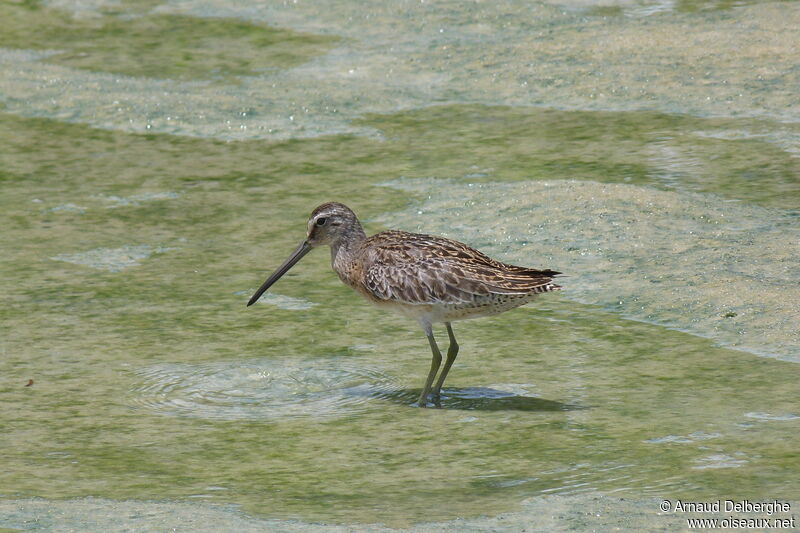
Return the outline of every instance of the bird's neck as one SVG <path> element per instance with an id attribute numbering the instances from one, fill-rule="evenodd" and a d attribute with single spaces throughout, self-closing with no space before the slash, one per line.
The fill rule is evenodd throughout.
<path id="1" fill-rule="evenodd" d="M 341 238 L 331 243 L 331 261 L 332 267 L 344 281 L 347 274 L 353 269 L 356 253 L 358 249 L 366 238 L 366 234 L 360 224 L 356 223 L 357 224 L 347 230 Z"/>

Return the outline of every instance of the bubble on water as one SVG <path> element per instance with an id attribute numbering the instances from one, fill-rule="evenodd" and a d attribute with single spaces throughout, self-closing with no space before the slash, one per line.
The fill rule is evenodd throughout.
<path id="1" fill-rule="evenodd" d="M 99 248 L 83 252 L 68 254 L 62 254 L 49 258 L 56 261 L 61 261 L 111 272 L 118 272 L 128 268 L 140 265 L 142 260 L 149 258 L 153 254 L 164 253 L 173 249 L 165 247 L 154 247 L 147 245 L 128 245 L 118 248 Z"/>
<path id="2" fill-rule="evenodd" d="M 352 350 L 357 351 L 361 351 L 374 352 L 378 347 L 378 345 L 365 343 L 355 344 L 348 347 Z"/>
<path id="3" fill-rule="evenodd" d="M 387 398 L 399 393 L 389 377 L 378 370 L 340 358 L 308 360 L 265 359 L 244 361 L 227 361 L 198 364 L 160 364 L 138 371 L 143 383 L 133 389 L 133 404 L 165 415 L 227 420 L 291 418 L 305 417 L 328 418 L 350 414 L 365 409 L 371 400 Z"/>
<path id="4" fill-rule="evenodd" d="M 179 198 L 179 193 L 167 191 L 168 192 L 152 192 L 136 194 L 127 197 L 123 197 L 112 195 L 100 195 L 99 198 L 107 202 L 109 208 L 114 208 L 132 206 L 138 206 L 142 203 L 161 200 L 169 200 Z"/>
<path id="5" fill-rule="evenodd" d="M 284 310 L 306 310 L 318 305 L 317 303 L 301 298 L 294 297 L 268 292 L 261 296 L 257 303 L 271 305 Z"/>
<path id="6" fill-rule="evenodd" d="M 49 212 L 58 213 L 73 213 L 82 214 L 86 212 L 86 208 L 73 203 L 68 203 L 55 206 L 46 210 Z"/>
<path id="7" fill-rule="evenodd" d="M 750 462 L 745 457 L 744 453 L 738 452 L 734 455 L 724 454 L 715 454 L 700 458 L 695 461 L 695 466 L 690 467 L 694 470 L 719 469 L 724 468 L 738 468 Z"/>
<path id="8" fill-rule="evenodd" d="M 654 444 L 669 444 L 673 443 L 684 444 L 694 443 L 700 441 L 715 439 L 721 437 L 721 434 L 717 433 L 694 432 L 686 436 L 678 435 L 668 435 L 661 437 L 653 438 L 645 440 L 644 442 Z"/>
<path id="9" fill-rule="evenodd" d="M 750 418 L 767 421 L 789 421 L 800 420 L 800 416 L 795 414 L 790 413 L 784 414 L 773 414 L 761 412 L 748 412 L 743 416 Z"/>

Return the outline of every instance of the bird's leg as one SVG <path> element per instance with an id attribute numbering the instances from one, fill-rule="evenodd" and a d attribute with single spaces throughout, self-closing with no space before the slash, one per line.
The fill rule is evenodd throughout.
<path id="1" fill-rule="evenodd" d="M 419 398 L 418 403 L 418 407 L 426 407 L 428 395 L 431 389 L 432 384 L 441 363 L 442 358 L 440 351 L 433 335 L 431 326 L 427 324 L 424 328 L 432 350 L 432 361 L 430 370 L 423 390 Z"/>
<path id="2" fill-rule="evenodd" d="M 447 353 L 447 357 L 441 373 L 433 390 L 432 400 L 436 403 L 439 403 L 441 388 L 451 367 L 457 356 L 459 350 L 459 346 L 455 338 L 450 322 L 446 322 L 445 325 L 446 325 L 449 338 L 449 345 Z"/>

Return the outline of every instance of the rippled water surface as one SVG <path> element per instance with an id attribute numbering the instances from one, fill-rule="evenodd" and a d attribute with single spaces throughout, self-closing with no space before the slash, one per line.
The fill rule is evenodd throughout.
<path id="1" fill-rule="evenodd" d="M 798 364 L 800 360 L 800 137 L 796 42 L 800 5 L 790 2 L 614 1 L 329 3 L 217 0 L 41 1 L 0 4 L 0 289 L 0 529 L 90 531 L 349 530 L 387 531 L 387 527 L 424 531 L 678 529 L 686 526 L 657 509 L 661 499 L 797 500 Z M 508 262 L 563 271 L 563 291 L 498 317 L 453 324 L 462 350 L 443 390 L 441 410 L 413 408 L 431 359 L 427 341 L 414 323 L 368 306 L 330 271 L 328 251 L 312 252 L 253 307 L 244 307 L 249 295 L 304 237 L 307 213 L 329 199 L 353 206 L 371 233 L 391 226 L 457 238 Z"/>
<path id="2" fill-rule="evenodd" d="M 392 390 L 388 377 L 363 365 L 355 365 L 350 361 L 332 358 L 307 361 L 281 361 L 270 358 L 262 361 L 232 361 L 199 365 L 158 365 L 141 371 L 142 383 L 132 391 L 132 400 L 148 410 L 175 416 L 188 416 L 225 420 L 305 417 L 321 419 L 358 413 L 369 401 L 389 396 Z"/>

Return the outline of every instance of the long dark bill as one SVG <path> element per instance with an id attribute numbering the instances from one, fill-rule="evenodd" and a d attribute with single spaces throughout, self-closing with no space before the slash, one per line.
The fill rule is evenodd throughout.
<path id="1" fill-rule="evenodd" d="M 265 291 L 289 270 L 293 266 L 313 248 L 304 240 L 297 248 L 268 278 L 248 301 L 247 306 L 251 306 L 262 296 Z"/>

